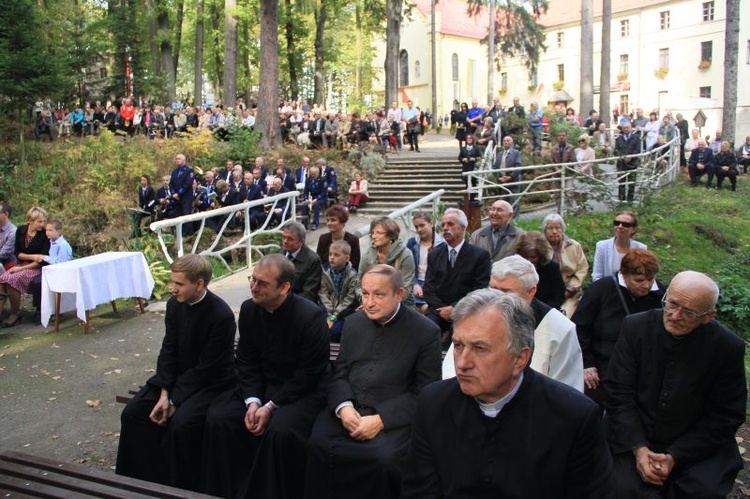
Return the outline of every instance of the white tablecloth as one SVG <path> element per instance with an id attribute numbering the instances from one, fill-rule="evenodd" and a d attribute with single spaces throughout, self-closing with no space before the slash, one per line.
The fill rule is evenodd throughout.
<path id="1" fill-rule="evenodd" d="M 108 252 L 100 254 L 44 267 L 42 274 L 41 318 L 43 326 L 47 326 L 55 308 L 55 293 L 61 293 L 60 313 L 76 309 L 78 319 L 86 322 L 86 310 L 91 310 L 100 304 L 123 298 L 139 297 L 149 299 L 155 284 L 145 258 L 141 252 Z"/>

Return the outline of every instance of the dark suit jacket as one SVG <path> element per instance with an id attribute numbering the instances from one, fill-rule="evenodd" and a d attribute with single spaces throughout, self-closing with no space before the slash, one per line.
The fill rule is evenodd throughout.
<path id="1" fill-rule="evenodd" d="M 505 162 L 505 168 L 513 168 L 522 166 L 522 157 L 520 152 L 513 147 L 511 147 L 508 151 Z M 512 170 L 505 173 L 500 172 L 495 175 L 499 176 L 510 176 L 512 182 L 517 182 L 521 180 L 522 172 L 521 170 Z M 497 170 L 501 168 L 502 159 L 505 149 L 500 149 L 497 154 L 493 168 Z"/>
<path id="2" fill-rule="evenodd" d="M 403 482 L 402 497 L 415 498 L 468 498 L 601 499 L 613 498 L 612 460 L 604 435 L 598 406 L 576 390 L 537 373 L 527 367 L 518 391 L 497 416 L 491 419 L 482 413 L 475 399 L 463 394 L 456 378 L 433 383 L 422 390 L 419 397 L 407 467 Z"/>
<path id="3" fill-rule="evenodd" d="M 302 176 L 303 170 L 304 169 L 300 167 L 295 171 L 293 183 L 299 183 L 303 182 Z M 310 168 L 308 167 L 304 177 L 304 178 L 305 183 L 310 176 L 309 171 Z M 291 177 L 287 175 L 284 180 L 285 182 L 287 178 Z"/>
<path id="4" fill-rule="evenodd" d="M 465 147 L 462 147 L 459 153 L 458 160 L 460 163 L 463 171 L 473 171 L 475 168 L 476 162 L 482 155 L 481 148 L 475 144 L 470 151 Z M 469 159 L 469 161 L 465 162 L 462 160 Z M 471 161 L 472 158 L 475 161 Z"/>
<path id="5" fill-rule="evenodd" d="M 705 147 L 703 151 L 703 163 L 705 166 L 707 172 L 715 170 L 715 164 L 713 152 L 709 147 Z M 700 152 L 697 148 L 692 150 L 688 163 L 689 167 L 695 168 L 698 162 Z"/>
<path id="6" fill-rule="evenodd" d="M 314 303 L 318 303 L 320 286 L 322 275 L 322 269 L 320 259 L 316 253 L 304 244 L 293 261 L 295 268 L 295 276 L 292 288 L 293 293 L 308 299 Z M 282 247 L 278 252 L 284 254 L 286 254 Z"/>
<path id="7" fill-rule="evenodd" d="M 561 155 L 560 148 L 558 143 L 550 144 L 550 157 L 551 163 L 568 163 L 576 161 L 574 148 L 571 144 L 567 143 L 566 144 Z"/>
<path id="8" fill-rule="evenodd" d="M 139 200 L 139 207 L 144 210 L 151 212 L 154 210 L 155 200 L 155 192 L 152 186 L 148 185 L 144 191 L 140 186 L 138 190 Z"/>
<path id="9" fill-rule="evenodd" d="M 265 189 L 264 188 L 264 181 L 259 181 L 258 185 L 254 183 L 247 186 L 246 184 L 246 201 L 252 201 L 264 198 Z"/>
<path id="10" fill-rule="evenodd" d="M 471 244 L 466 241 L 458 254 L 454 268 L 450 269 L 449 258 L 449 252 L 450 248 L 447 243 L 442 243 L 435 247 L 429 252 L 427 270 L 425 278 L 424 295 L 425 300 L 433 311 L 441 307 L 453 305 L 471 291 L 489 286 L 491 263 L 488 251 Z"/>
<path id="11" fill-rule="evenodd" d="M 630 134 L 629 140 L 625 140 L 625 134 L 620 134 L 616 139 L 614 152 L 615 156 L 626 156 L 640 153 L 640 148 L 641 140 L 639 134 L 632 132 Z M 639 162 L 637 158 L 633 158 L 627 163 L 623 160 L 618 160 L 618 170 L 625 170 L 637 168 Z"/>

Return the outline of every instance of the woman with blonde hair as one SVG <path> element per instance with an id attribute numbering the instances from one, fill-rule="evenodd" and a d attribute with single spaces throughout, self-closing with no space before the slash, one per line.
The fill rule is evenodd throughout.
<path id="1" fill-rule="evenodd" d="M 18 264 L 8 270 L 0 276 L 0 311 L 4 306 L 6 301 L 10 301 L 10 313 L 0 327 L 7 328 L 17 325 L 21 321 L 20 310 L 20 301 L 21 295 L 27 292 L 31 281 L 41 273 L 41 265 L 37 260 L 37 255 L 49 255 L 50 241 L 46 235 L 45 228 L 48 217 L 47 211 L 39 207 L 31 207 L 26 214 L 27 224 L 17 228 L 14 251 Z"/>

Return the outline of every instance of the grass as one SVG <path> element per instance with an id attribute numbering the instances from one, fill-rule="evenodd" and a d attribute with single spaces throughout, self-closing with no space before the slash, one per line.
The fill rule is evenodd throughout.
<path id="1" fill-rule="evenodd" d="M 717 318 L 741 336 L 746 342 L 750 340 L 750 233 L 748 219 L 750 200 L 746 192 L 750 187 L 750 182 L 743 176 L 738 181 L 738 191 L 690 188 L 684 176 L 633 211 L 639 216 L 639 229 L 635 237 L 656 254 L 660 262 L 660 270 L 656 278 L 667 285 L 675 274 L 684 270 L 694 270 L 706 273 L 718 282 L 721 290 Z M 566 234 L 581 243 L 592 267 L 596 241 L 612 237 L 611 223 L 614 212 L 585 214 L 566 220 Z M 541 219 L 518 222 L 519 226 L 527 230 L 540 230 Z M 746 372 L 750 372 L 750 354 L 746 354 Z"/>

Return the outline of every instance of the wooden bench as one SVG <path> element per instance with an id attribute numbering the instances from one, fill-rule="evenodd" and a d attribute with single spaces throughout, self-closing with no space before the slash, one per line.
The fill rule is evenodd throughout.
<path id="1" fill-rule="evenodd" d="M 207 498 L 214 497 L 193 492 L 109 473 L 75 464 L 58 462 L 50 459 L 12 451 L 0 452 L 0 497 L 54 498 L 69 499 L 97 497 L 102 498 L 151 498 L 156 497 L 168 499 L 187 498 Z"/>

